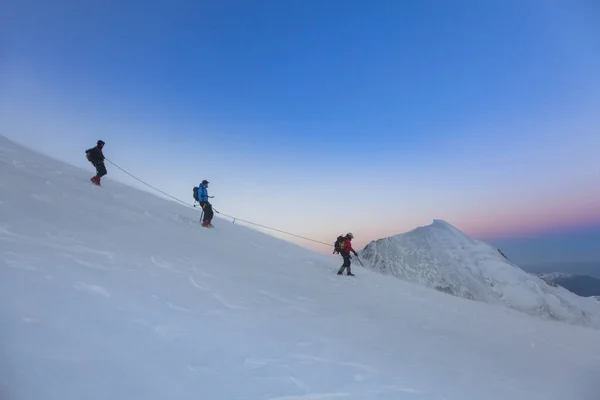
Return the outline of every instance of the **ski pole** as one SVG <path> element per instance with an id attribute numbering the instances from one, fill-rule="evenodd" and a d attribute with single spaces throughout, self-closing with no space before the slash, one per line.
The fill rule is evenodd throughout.
<path id="1" fill-rule="evenodd" d="M 361 266 L 365 267 L 364 266 L 362 262 L 358 256 L 357 254 L 356 257 L 361 265 Z"/>

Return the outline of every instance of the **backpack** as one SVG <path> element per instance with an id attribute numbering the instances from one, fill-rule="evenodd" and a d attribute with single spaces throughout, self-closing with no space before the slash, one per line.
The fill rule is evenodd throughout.
<path id="1" fill-rule="evenodd" d="M 342 251 L 344 247 L 345 241 L 346 240 L 344 236 L 340 235 L 341 236 L 338 236 L 336 241 L 334 244 L 334 249 L 333 254 L 339 253 Z"/>
<path id="2" fill-rule="evenodd" d="M 193 197 L 195 201 L 200 202 L 198 195 L 198 189 L 200 188 L 196 187 L 193 187 Z"/>

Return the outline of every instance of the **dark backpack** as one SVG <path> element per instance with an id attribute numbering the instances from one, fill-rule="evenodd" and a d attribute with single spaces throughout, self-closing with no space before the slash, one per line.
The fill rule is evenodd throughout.
<path id="1" fill-rule="evenodd" d="M 338 236 L 336 241 L 334 244 L 334 249 L 333 254 L 339 253 L 343 250 L 343 246 L 346 240 L 344 236 L 340 235 L 341 236 Z"/>
<path id="2" fill-rule="evenodd" d="M 198 189 L 199 189 L 198 187 L 194 187 L 193 190 L 193 196 L 195 201 L 200 202 L 198 195 Z"/>

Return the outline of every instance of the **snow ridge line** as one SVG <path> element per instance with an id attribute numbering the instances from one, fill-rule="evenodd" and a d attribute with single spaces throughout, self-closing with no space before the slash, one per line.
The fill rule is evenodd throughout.
<path id="1" fill-rule="evenodd" d="M 333 247 L 333 245 L 321 241 L 296 234 L 260 224 L 239 218 L 220 212 L 213 207 L 214 211 L 219 214 L 232 219 L 232 223 L 235 223 L 236 220 L 241 222 L 277 232 L 285 234 L 305 240 L 313 242 L 324 245 L 329 247 Z M 105 161 L 106 161 L 129 176 L 133 178 L 143 184 L 182 204 L 189 207 L 199 211 L 195 206 L 167 193 L 156 187 L 146 182 L 130 173 L 126 170 L 115 163 L 106 158 L 105 157 Z"/>

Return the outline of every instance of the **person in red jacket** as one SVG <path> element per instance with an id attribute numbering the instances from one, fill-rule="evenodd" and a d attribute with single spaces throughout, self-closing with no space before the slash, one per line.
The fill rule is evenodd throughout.
<path id="1" fill-rule="evenodd" d="M 107 174 L 107 171 L 104 162 L 105 158 L 103 154 L 102 150 L 104 146 L 105 142 L 101 140 L 97 140 L 97 146 L 86 150 L 86 157 L 92 164 L 96 169 L 97 175 L 89 179 L 96 185 L 100 186 L 101 177 Z"/>
<path id="2" fill-rule="evenodd" d="M 343 258 L 343 264 L 336 275 L 342 275 L 344 270 L 347 269 L 347 276 L 354 276 L 351 271 L 351 258 L 350 253 L 352 252 L 356 257 L 357 255 L 356 251 L 352 247 L 351 241 L 354 237 L 352 233 L 348 233 L 345 237 L 345 239 L 341 245 L 340 253 Z"/>

